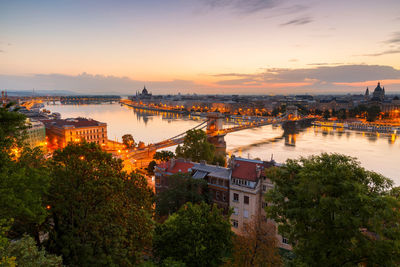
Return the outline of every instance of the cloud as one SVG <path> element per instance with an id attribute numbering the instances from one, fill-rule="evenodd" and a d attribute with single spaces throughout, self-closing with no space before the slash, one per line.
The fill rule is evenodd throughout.
<path id="1" fill-rule="evenodd" d="M 391 38 L 386 41 L 385 42 L 385 43 L 390 44 L 400 44 L 400 32 L 398 31 L 399 32 L 395 32 L 393 33 Z"/>
<path id="2" fill-rule="evenodd" d="M 16 75 L 0 75 L 0 88 L 5 88 L 11 90 L 32 90 L 32 88 L 39 90 L 64 91 L 71 91 L 83 94 L 135 94 L 136 91 L 142 89 L 144 84 L 156 94 L 162 94 L 169 93 L 174 94 L 180 92 L 185 93 L 203 89 L 202 86 L 192 81 L 175 79 L 170 81 L 157 81 L 147 82 L 140 80 L 134 80 L 127 77 L 122 77 L 86 74 L 85 72 L 78 75 L 50 74 Z"/>
<path id="3" fill-rule="evenodd" d="M 294 59 L 290 59 L 289 62 L 298 62 L 298 59 L 292 58 Z"/>
<path id="4" fill-rule="evenodd" d="M 398 49 L 394 49 L 386 50 L 382 52 L 367 54 L 361 55 L 364 56 L 376 57 L 390 54 L 396 54 L 400 53 L 400 48 L 396 48 Z"/>
<path id="5" fill-rule="evenodd" d="M 0 53 L 4 53 L 5 51 L 0 49 Z"/>
<path id="6" fill-rule="evenodd" d="M 201 2 L 205 5 L 210 8 L 228 8 L 240 13 L 248 14 L 250 13 L 254 13 L 262 10 L 269 9 L 273 8 L 280 4 L 278 0 L 198 0 Z"/>
<path id="7" fill-rule="evenodd" d="M 400 79 L 400 70 L 394 68 L 390 66 L 372 65 L 341 65 L 339 66 L 320 66 L 313 68 L 290 69 L 278 68 L 274 68 L 266 69 L 262 72 L 257 74 L 245 74 L 235 73 L 215 75 L 213 76 L 216 77 L 227 78 L 215 82 L 219 85 L 230 86 L 251 86 L 249 85 L 263 86 L 267 88 L 270 86 L 287 85 L 293 86 L 306 84 L 308 89 L 322 89 L 331 86 L 330 89 L 335 88 L 337 84 L 347 84 L 365 82 L 379 80 L 395 80 Z"/>
<path id="8" fill-rule="evenodd" d="M 304 25 L 312 22 L 314 20 L 310 17 L 304 17 L 300 18 L 294 19 L 282 24 L 279 25 L 282 26 L 286 26 L 293 25 L 297 26 L 300 25 Z"/>
<path id="9" fill-rule="evenodd" d="M 338 65 L 342 65 L 345 63 L 328 63 L 323 62 L 319 63 L 310 63 L 306 65 L 313 66 L 327 66 Z"/>
<path id="10" fill-rule="evenodd" d="M 331 66 L 321 65 L 311 68 L 270 68 L 264 69 L 257 73 L 224 73 L 207 75 L 215 82 L 200 82 L 176 79 L 167 81 L 153 81 L 147 82 L 126 77 L 95 75 L 84 73 L 77 75 L 53 74 L 13 75 L 0 75 L 0 88 L 6 89 L 10 91 L 33 90 L 31 89 L 56 92 L 70 91 L 82 94 L 112 94 L 131 95 L 142 89 L 144 84 L 153 94 L 170 94 L 185 93 L 216 94 L 220 93 L 233 94 L 287 93 L 308 92 L 324 93 L 329 92 L 347 92 L 353 88 L 358 91 L 363 88 L 365 84 L 372 86 L 378 79 L 392 85 L 388 88 L 392 91 L 400 89 L 400 70 L 390 66 L 374 65 L 347 65 Z"/>

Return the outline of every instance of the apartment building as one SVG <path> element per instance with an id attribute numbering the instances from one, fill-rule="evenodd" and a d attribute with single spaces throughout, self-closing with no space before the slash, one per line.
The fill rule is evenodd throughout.
<path id="1" fill-rule="evenodd" d="M 27 127 L 26 131 L 27 135 L 26 142 L 30 148 L 33 148 L 39 146 L 45 147 L 46 145 L 46 141 L 45 126 L 42 122 L 33 120 L 27 119 L 26 123 Z"/>
<path id="2" fill-rule="evenodd" d="M 271 180 L 267 178 L 265 173 L 266 169 L 277 165 L 274 161 L 265 161 L 248 159 L 232 156 L 229 161 L 227 168 L 206 164 L 205 162 L 197 163 L 182 159 L 173 159 L 169 161 L 158 164 L 155 168 L 155 182 L 156 194 L 168 188 L 168 176 L 178 173 L 189 173 L 194 179 L 203 179 L 207 180 L 213 203 L 215 203 L 226 211 L 232 208 L 233 212 L 230 218 L 232 226 L 232 230 L 237 234 L 242 234 L 246 223 L 260 216 L 266 220 L 268 220 L 264 209 L 268 203 L 266 203 L 264 196 L 267 191 L 273 188 Z M 279 247 L 290 250 L 291 248 L 287 239 L 278 235 L 276 227 L 276 237 L 279 243 Z"/>
<path id="3" fill-rule="evenodd" d="M 274 161 L 267 162 L 265 161 L 241 158 L 232 156 L 229 163 L 229 167 L 232 169 L 232 173 L 230 187 L 230 206 L 233 210 L 233 214 L 231 216 L 232 230 L 237 234 L 243 233 L 244 227 L 252 220 L 260 216 L 266 220 L 272 222 L 276 225 L 274 221 L 270 220 L 266 217 L 265 208 L 268 204 L 265 200 L 265 193 L 274 187 L 271 181 L 266 175 L 266 169 L 277 165 Z M 279 247 L 286 249 L 291 250 L 291 246 L 288 243 L 287 239 L 278 234 L 277 227 L 276 230 L 276 239 L 277 237 Z"/>

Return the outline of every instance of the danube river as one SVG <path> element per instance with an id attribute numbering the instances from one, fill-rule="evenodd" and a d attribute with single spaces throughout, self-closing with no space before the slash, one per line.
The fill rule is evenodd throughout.
<path id="1" fill-rule="evenodd" d="M 400 136 L 358 132 L 345 130 L 341 131 L 329 128 L 311 127 L 296 133 L 284 133 L 281 127 L 265 126 L 258 128 L 245 130 L 228 134 L 225 138 L 227 145 L 227 153 L 242 157 L 259 158 L 265 160 L 273 159 L 278 162 L 282 163 L 289 158 L 297 158 L 301 156 L 307 156 L 323 152 L 340 153 L 356 157 L 366 169 L 378 172 L 394 180 L 396 184 L 400 186 Z M 59 112 L 64 119 L 78 116 L 91 118 L 108 124 L 108 139 L 121 141 L 121 136 L 128 133 L 133 135 L 136 142 L 154 143 L 174 136 L 194 127 L 202 122 L 203 118 L 186 117 L 176 114 L 162 113 L 150 111 L 137 111 L 119 104 L 70 105 L 47 105 L 45 108 L 53 112 Z"/>

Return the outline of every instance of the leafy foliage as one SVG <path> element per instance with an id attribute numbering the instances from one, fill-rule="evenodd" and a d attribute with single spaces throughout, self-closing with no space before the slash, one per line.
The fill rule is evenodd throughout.
<path id="1" fill-rule="evenodd" d="M 154 169 L 157 164 L 156 161 L 152 160 L 148 165 L 148 167 L 146 169 L 148 174 L 150 175 L 154 175 Z"/>
<path id="2" fill-rule="evenodd" d="M 234 244 L 233 261 L 227 264 L 229 266 L 245 267 L 260 266 L 266 267 L 273 266 L 282 266 L 282 261 L 279 255 L 278 242 L 275 235 L 276 231 L 275 225 L 271 222 L 268 222 L 260 216 L 257 216 L 244 227 L 243 234 L 235 236 L 233 244 Z"/>
<path id="3" fill-rule="evenodd" d="M 267 207 L 268 216 L 276 220 L 279 224 L 279 230 L 284 236 L 288 237 L 294 248 L 297 266 L 304 264 L 308 266 L 353 266 L 363 263 L 373 266 L 398 266 L 400 262 L 400 216 L 399 212 L 400 204 L 399 200 L 389 194 L 392 185 L 392 181 L 376 173 L 364 170 L 355 159 L 340 154 L 323 154 L 297 160 L 287 160 L 286 165 L 280 168 L 271 169 L 268 175 L 275 184 L 275 188 L 267 193 L 267 201 L 274 204 Z"/>
<path id="4" fill-rule="evenodd" d="M 186 134 L 183 145 L 177 147 L 175 152 L 176 156 L 189 159 L 196 162 L 203 160 L 207 161 L 208 163 L 212 163 L 214 156 L 215 147 L 207 141 L 207 135 L 203 130 L 199 129 L 195 129 L 193 130 L 189 130 Z"/>
<path id="5" fill-rule="evenodd" d="M 16 264 L 13 266 L 26 266 L 39 267 L 44 266 L 53 267 L 62 266 L 62 258 L 58 256 L 46 253 L 46 251 L 38 249 L 33 238 L 25 235 L 21 239 L 8 243 L 4 250 L 0 251 L 0 263 L 1 265 L 3 258 L 9 262 L 3 264 L 6 266 L 12 266 L 12 264 Z"/>
<path id="6" fill-rule="evenodd" d="M 133 172 L 129 175 L 122 171 L 122 161 L 113 158 L 111 154 L 102 151 L 98 145 L 86 142 L 77 144 L 71 143 L 62 150 L 55 151 L 53 158 L 52 173 L 53 180 L 49 194 L 49 205 L 51 206 L 52 224 L 49 241 L 47 245 L 50 250 L 63 256 L 64 262 L 69 265 L 80 266 L 107 266 L 111 265 L 128 266 L 135 264 L 144 248 L 150 245 L 153 224 L 151 219 L 152 209 L 152 191 L 147 187 L 147 183 L 145 178 Z"/>
<path id="7" fill-rule="evenodd" d="M 128 148 L 134 148 L 136 144 L 135 143 L 133 136 L 130 134 L 126 134 L 122 136 L 122 140 L 124 145 Z"/>
<path id="8" fill-rule="evenodd" d="M 218 209 L 215 205 L 211 207 L 205 203 L 197 204 L 186 203 L 179 211 L 168 218 L 165 223 L 156 227 L 153 243 L 154 254 L 162 261 L 168 258 L 172 260 L 184 262 L 188 266 L 220 266 L 231 252 L 232 244 L 231 238 L 233 234 L 231 230 L 231 226 L 227 218 L 223 216 L 222 210 Z"/>
<path id="9" fill-rule="evenodd" d="M 169 160 L 175 157 L 175 154 L 173 152 L 169 151 L 161 150 L 163 151 L 160 151 L 156 152 L 154 156 L 153 155 L 153 159 L 162 161 L 164 162 Z"/>
<path id="10" fill-rule="evenodd" d="M 23 142 L 25 135 L 24 131 L 25 127 L 25 116 L 15 111 L 11 110 L 11 104 L 4 107 L 0 107 L 0 158 L 1 162 L 0 167 L 0 217 L 8 221 L 13 219 L 13 224 L 9 236 L 13 238 L 21 237 L 24 232 L 38 236 L 38 228 L 40 224 L 44 222 L 47 212 L 43 203 L 43 197 L 49 186 L 50 179 L 47 167 L 40 149 L 36 149 L 32 150 L 24 146 Z M 18 150 L 19 157 L 15 157 L 14 150 Z"/>
<path id="11" fill-rule="evenodd" d="M 177 173 L 168 177 L 168 188 L 160 193 L 156 197 L 156 213 L 158 217 L 166 216 L 176 212 L 187 202 L 196 203 L 204 202 L 209 203 L 211 202 L 211 197 L 209 193 L 207 182 L 203 179 L 194 179 L 188 174 L 181 173 Z"/>

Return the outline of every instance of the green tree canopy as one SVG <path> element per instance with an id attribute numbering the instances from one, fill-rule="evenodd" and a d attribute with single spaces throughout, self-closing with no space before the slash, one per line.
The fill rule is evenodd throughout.
<path id="1" fill-rule="evenodd" d="M 1 249 L 0 247 L 0 266 L 22 266 L 39 267 L 43 266 L 50 267 L 62 267 L 62 257 L 46 253 L 46 251 L 38 249 L 34 240 L 32 237 L 25 235 L 20 239 L 9 242 Z"/>
<path id="2" fill-rule="evenodd" d="M 376 173 L 364 170 L 355 159 L 340 154 L 322 154 L 317 156 L 295 160 L 288 160 L 283 167 L 271 169 L 267 174 L 275 184 L 274 188 L 267 193 L 267 201 L 273 204 L 267 207 L 268 216 L 276 220 L 279 224 L 279 231 L 288 238 L 294 247 L 297 265 L 304 264 L 308 266 L 356 266 L 361 263 L 366 263 L 370 266 L 398 266 L 400 262 L 400 231 L 399 200 L 390 195 L 392 181 Z"/>
<path id="3" fill-rule="evenodd" d="M 189 159 L 196 162 L 203 160 L 207 161 L 208 163 L 212 163 L 214 158 L 215 146 L 207 141 L 207 135 L 203 130 L 199 129 L 195 129 L 193 130 L 189 130 L 186 134 L 183 145 L 177 147 L 175 153 L 177 157 L 181 157 Z"/>
<path id="4" fill-rule="evenodd" d="M 156 197 L 156 212 L 157 216 L 161 217 L 169 215 L 178 211 L 181 207 L 183 205 L 188 202 L 194 203 L 198 203 L 202 202 L 211 203 L 211 197 L 208 188 L 207 181 L 203 179 L 194 179 L 188 174 L 181 173 L 177 173 L 168 177 L 168 188 L 160 193 Z"/>
<path id="5" fill-rule="evenodd" d="M 169 160 L 175 157 L 175 154 L 173 152 L 169 151 L 161 150 L 163 151 L 157 151 L 153 157 L 153 159 L 162 161 L 164 162 Z"/>
<path id="6" fill-rule="evenodd" d="M 55 151 L 53 157 L 52 176 L 53 178 L 49 195 L 49 202 L 51 214 L 51 224 L 50 238 L 47 245 L 52 252 L 63 255 L 64 263 L 74 266 L 129 266 L 137 262 L 144 248 L 150 245 L 153 226 L 151 218 L 152 210 L 152 191 L 148 186 L 145 178 L 133 172 L 129 175 L 122 171 L 122 161 L 113 158 L 111 154 L 104 152 L 96 143 L 83 143 L 75 144 L 71 143 L 62 150 Z"/>
<path id="7" fill-rule="evenodd" d="M 8 233 L 10 238 L 16 238 L 21 237 L 23 233 L 33 234 L 38 240 L 38 233 L 40 224 L 44 222 L 47 212 L 43 203 L 43 197 L 47 191 L 50 179 L 48 172 L 47 166 L 40 149 L 36 149 L 32 150 L 24 146 L 25 131 L 25 116 L 12 109 L 12 104 L 4 107 L 0 107 L 0 204 L 0 218 L 10 221 L 13 218 L 13 224 L 11 229 Z"/>
<path id="8" fill-rule="evenodd" d="M 198 204 L 194 205 L 188 202 L 176 213 L 170 216 L 164 223 L 156 227 L 153 243 L 154 255 L 162 261 L 169 258 L 175 261 L 182 261 L 188 266 L 220 266 L 231 252 L 232 246 L 232 238 L 233 234 L 227 217 L 223 217 L 222 210 L 217 208 L 215 204 L 212 207 L 205 203 Z"/>
<path id="9" fill-rule="evenodd" d="M 130 134 L 126 134 L 122 136 L 122 140 L 124 145 L 128 148 L 134 148 L 136 144 L 132 135 Z"/>

